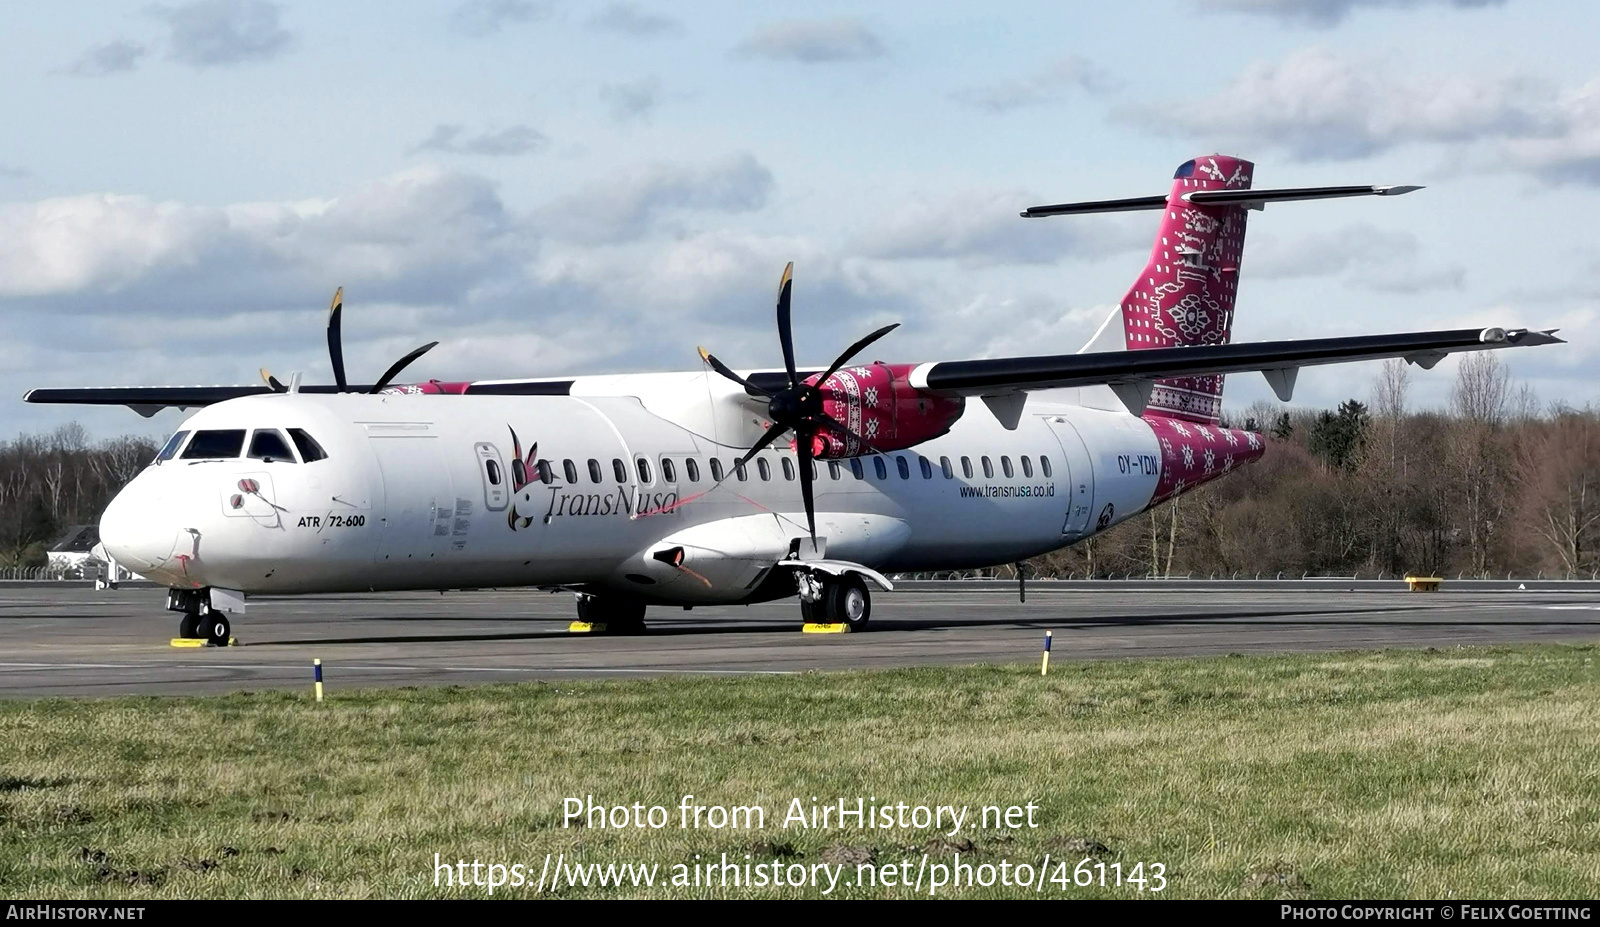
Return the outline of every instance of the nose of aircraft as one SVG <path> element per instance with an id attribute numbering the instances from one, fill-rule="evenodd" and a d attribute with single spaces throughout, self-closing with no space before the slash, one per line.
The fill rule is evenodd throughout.
<path id="1" fill-rule="evenodd" d="M 100 524 L 100 539 L 108 554 L 138 572 L 147 572 L 157 569 L 172 559 L 175 547 L 175 533 L 173 524 L 149 486 L 136 479 L 115 496 L 102 514 Z"/>

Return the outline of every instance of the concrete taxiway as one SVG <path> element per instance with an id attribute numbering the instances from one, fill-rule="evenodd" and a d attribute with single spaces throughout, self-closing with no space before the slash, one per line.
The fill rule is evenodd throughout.
<path id="1" fill-rule="evenodd" d="M 635 675 L 768 673 L 1037 659 L 1045 629 L 1054 631 L 1053 660 L 1119 658 L 1532 642 L 1600 641 L 1600 583 L 1448 583 L 1440 593 L 1409 593 L 1399 582 L 1030 582 L 1025 605 L 1011 583 L 906 583 L 894 594 L 877 594 L 869 631 L 843 635 L 801 635 L 794 601 L 722 609 L 650 609 L 648 634 L 628 637 L 590 637 L 566 633 L 574 611 L 570 595 L 523 590 L 383 594 L 251 599 L 249 615 L 233 623 L 240 647 L 171 649 L 178 616 L 163 610 L 164 591 L 146 586 L 99 592 L 83 586 L 0 583 L 0 697 L 205 693 L 310 686 L 312 659 L 322 659 L 329 687 L 452 684 Z"/>

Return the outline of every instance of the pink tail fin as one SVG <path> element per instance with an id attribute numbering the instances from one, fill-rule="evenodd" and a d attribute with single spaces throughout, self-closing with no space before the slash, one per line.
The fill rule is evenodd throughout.
<path id="1" fill-rule="evenodd" d="M 1162 221 L 1147 267 L 1121 302 L 1127 350 L 1229 343 L 1248 210 L 1246 205 L 1199 205 L 1183 200 L 1185 194 L 1201 190 L 1246 189 L 1251 186 L 1254 164 L 1237 158 L 1215 155 L 1188 161 L 1177 169 Z M 1221 417 L 1222 375 L 1156 380 L 1146 411 L 1147 415 L 1214 425 Z"/>

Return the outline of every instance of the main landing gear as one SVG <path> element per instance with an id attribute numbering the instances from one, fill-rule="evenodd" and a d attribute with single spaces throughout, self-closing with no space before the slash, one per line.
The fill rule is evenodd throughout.
<path id="1" fill-rule="evenodd" d="M 578 618 L 569 628 L 570 632 L 579 633 L 642 634 L 645 630 L 644 617 L 646 609 L 645 603 L 641 600 L 615 595 L 576 593 L 576 601 Z"/>
<path id="2" fill-rule="evenodd" d="M 170 589 L 168 593 L 167 610 L 183 612 L 179 633 L 179 639 L 203 641 L 212 646 L 228 646 L 232 641 L 230 621 L 223 612 L 213 607 L 209 589 Z"/>
<path id="3" fill-rule="evenodd" d="M 808 629 L 825 626 L 856 631 L 863 629 L 871 615 L 871 596 L 865 581 L 855 573 L 836 575 L 802 571 L 795 574 L 800 594 L 802 617 Z"/>

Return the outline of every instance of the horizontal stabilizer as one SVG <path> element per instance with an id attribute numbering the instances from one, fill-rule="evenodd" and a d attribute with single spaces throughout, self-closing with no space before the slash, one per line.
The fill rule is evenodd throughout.
<path id="1" fill-rule="evenodd" d="M 1402 195 L 1423 188 L 1415 185 L 1348 185 L 1339 186 L 1275 189 L 1241 189 L 1195 190 L 1181 195 L 1184 201 L 1199 205 L 1243 205 L 1258 209 L 1267 203 L 1373 195 L 1382 196 Z M 1020 214 L 1024 218 L 1160 209 L 1165 208 L 1168 200 L 1165 195 L 1029 207 Z"/>

